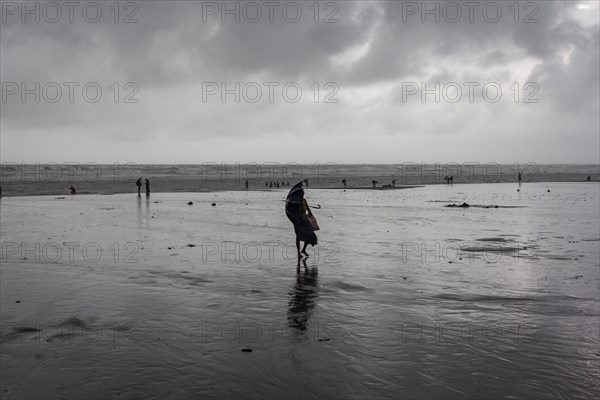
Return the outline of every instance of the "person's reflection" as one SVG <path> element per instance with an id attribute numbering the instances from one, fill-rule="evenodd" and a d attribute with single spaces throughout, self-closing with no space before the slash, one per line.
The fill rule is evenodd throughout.
<path id="1" fill-rule="evenodd" d="M 146 227 L 149 228 L 150 220 L 150 197 L 148 196 L 146 196 Z"/>
<path id="2" fill-rule="evenodd" d="M 142 224 L 142 198 L 139 196 L 138 195 L 137 202 L 137 212 L 138 224 L 138 228 L 141 228 Z"/>
<path id="3" fill-rule="evenodd" d="M 300 267 L 300 262 L 298 263 L 297 276 L 297 280 L 292 293 L 290 293 L 290 299 L 288 305 L 288 326 L 304 334 L 310 326 L 309 320 L 312 312 L 315 306 L 315 302 L 318 291 L 318 268 L 307 268 L 305 258 L 302 262 L 304 268 L 303 272 Z"/>

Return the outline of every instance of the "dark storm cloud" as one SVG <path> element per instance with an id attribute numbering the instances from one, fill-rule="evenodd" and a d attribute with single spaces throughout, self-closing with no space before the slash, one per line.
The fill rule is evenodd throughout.
<path id="1" fill-rule="evenodd" d="M 439 136 L 456 138 L 456 146 L 466 138 L 504 135 L 509 140 L 518 128 L 531 136 L 523 143 L 536 143 L 549 136 L 548 148 L 528 149 L 535 161 L 574 161 L 581 158 L 561 158 L 561 145 L 574 142 L 563 135 L 567 121 L 577 127 L 570 135 L 581 135 L 582 143 L 578 148 L 586 161 L 597 162 L 598 92 L 598 4 L 571 2 L 520 2 L 517 23 L 510 7 L 514 2 L 479 2 L 471 22 L 461 1 L 462 18 L 454 24 L 442 18 L 436 23 L 430 14 L 424 24 L 419 11 L 435 7 L 435 2 L 352 1 L 320 3 L 319 23 L 313 22 L 312 2 L 296 2 L 304 13 L 296 24 L 281 18 L 285 2 L 280 2 L 272 23 L 264 13 L 259 22 L 221 22 L 220 15 L 203 15 L 207 5 L 223 7 L 224 2 L 137 2 L 136 23 L 114 23 L 108 3 L 101 3 L 104 17 L 94 24 L 78 18 L 73 22 L 39 23 L 8 15 L 1 26 L 1 82 L 41 82 L 79 82 L 75 102 L 21 102 L 18 93 L 2 103 L 2 160 L 19 161 L 36 157 L 20 138 L 27 136 L 32 143 L 44 144 L 51 157 L 60 161 L 60 148 L 76 137 L 83 149 L 96 149 L 82 156 L 99 161 L 111 160 L 121 141 L 162 149 L 161 162 L 188 162 L 179 151 L 183 145 L 227 160 L 231 152 L 214 144 L 222 140 L 251 141 L 259 149 L 275 145 L 274 151 L 285 151 L 290 141 L 272 141 L 277 135 L 310 137 L 316 147 L 342 140 L 349 158 L 361 153 L 361 141 L 370 134 L 383 146 L 413 147 L 411 153 L 426 160 L 431 156 L 430 145 Z M 485 103 L 480 90 L 475 95 L 476 102 L 442 103 L 403 101 L 403 83 L 468 82 L 496 82 L 504 88 L 504 100 L 512 95 L 509 86 L 518 80 L 519 86 L 531 81 L 539 85 L 538 104 Z M 237 82 L 279 82 L 278 97 L 273 103 L 265 101 L 266 87 L 261 102 L 222 103 L 218 94 L 203 102 L 203 82 L 225 83 L 229 89 Z M 280 89 L 286 82 L 297 82 L 303 89 L 302 101 L 292 103 L 282 100 Z M 101 102 L 82 101 L 80 89 L 86 82 L 96 82 L 103 90 Z M 323 86 L 330 81 L 338 84 L 337 104 L 322 104 Z M 371 159 L 344 158 L 338 161 L 394 162 L 391 153 L 382 152 L 383 161 L 375 153 Z M 135 104 L 123 104 L 123 96 L 132 92 L 122 86 L 130 81 L 138 87 Z M 503 13 L 497 22 L 487 21 L 481 10 L 500 6 Z M 320 84 L 320 103 L 312 102 L 311 84 Z M 481 146 L 478 157 L 494 157 L 494 151 Z M 114 81 L 119 83 L 119 102 L 112 101 Z M 322 23 L 333 10 L 336 23 Z M 454 153 L 469 158 L 463 146 Z M 139 160 L 152 162 L 152 153 Z M 523 23 L 527 15 L 538 22 Z M 121 9 L 120 20 L 128 13 Z M 265 157 L 259 150 L 254 157 Z M 203 146 L 210 139 L 212 147 Z"/>

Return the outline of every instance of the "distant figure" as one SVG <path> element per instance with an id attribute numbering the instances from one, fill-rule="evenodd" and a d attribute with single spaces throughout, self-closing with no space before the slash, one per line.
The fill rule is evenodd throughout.
<path id="1" fill-rule="evenodd" d="M 74 186 L 71 185 L 69 188 L 70 192 L 71 195 L 75 195 L 76 193 L 76 188 L 75 190 Z"/>
<path id="2" fill-rule="evenodd" d="M 447 185 L 448 183 L 449 185 L 449 177 L 447 176 L 446 175 L 444 179 Z"/>
<path id="3" fill-rule="evenodd" d="M 149 195 L 150 193 L 150 183 L 148 179 L 145 179 L 145 187 L 146 195 Z"/>
<path id="4" fill-rule="evenodd" d="M 2 197 L 2 193 L 1 186 L 0 187 L 0 199 Z M 589 180 L 589 179 L 588 178 L 588 180 Z"/>
<path id="5" fill-rule="evenodd" d="M 308 179 L 305 179 L 304 182 L 307 188 L 309 186 L 308 183 Z"/>
<path id="6" fill-rule="evenodd" d="M 136 185 L 138 189 L 138 196 L 142 195 L 141 194 L 142 178 L 140 178 L 136 181 Z"/>
<path id="7" fill-rule="evenodd" d="M 392 187 L 395 187 L 396 179 L 395 179 L 393 180 L 392 181 Z"/>
<path id="8" fill-rule="evenodd" d="M 249 185 L 248 180 L 245 180 L 245 189 L 248 189 Z"/>
<path id="9" fill-rule="evenodd" d="M 449 179 L 449 183 L 452 184 L 453 184 L 453 176 L 450 176 Z"/>
<path id="10" fill-rule="evenodd" d="M 522 183 L 522 174 L 520 171 L 518 174 L 518 182 L 520 186 Z"/>
<path id="11" fill-rule="evenodd" d="M 591 176 L 588 176 L 587 179 L 588 182 L 591 181 Z M 1 189 L 0 191 L 0 198 L 1 196 Z"/>
<path id="12" fill-rule="evenodd" d="M 279 188 L 280 186 L 279 181 L 276 182 L 276 187 Z"/>
<path id="13" fill-rule="evenodd" d="M 269 183 L 268 180 L 265 184 L 265 187 L 268 187 Z"/>
<path id="14" fill-rule="evenodd" d="M 274 182 L 270 181 L 269 186 L 271 189 L 273 187 L 273 183 Z"/>
<path id="15" fill-rule="evenodd" d="M 374 188 L 376 188 L 376 184 L 379 182 L 375 180 L 372 180 L 373 189 Z"/>
<path id="16" fill-rule="evenodd" d="M 346 186 L 347 188 L 347 183 L 345 177 L 344 179 L 343 177 L 342 182 L 345 188 Z"/>

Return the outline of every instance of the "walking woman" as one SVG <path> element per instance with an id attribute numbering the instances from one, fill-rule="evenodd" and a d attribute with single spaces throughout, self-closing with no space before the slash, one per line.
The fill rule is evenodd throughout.
<path id="1" fill-rule="evenodd" d="M 293 224 L 296 237 L 296 244 L 298 256 L 298 259 L 301 259 L 303 254 L 306 258 L 308 255 L 306 249 L 309 244 L 313 246 L 317 245 L 317 238 L 313 226 L 309 220 L 313 216 L 309 206 L 304 197 L 304 192 L 301 181 L 290 190 L 286 199 L 286 214 L 288 218 Z M 300 250 L 300 242 L 304 243 L 302 250 Z"/>

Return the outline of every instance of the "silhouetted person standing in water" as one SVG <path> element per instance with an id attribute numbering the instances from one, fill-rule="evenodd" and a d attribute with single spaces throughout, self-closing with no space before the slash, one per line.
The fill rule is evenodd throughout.
<path id="1" fill-rule="evenodd" d="M 392 187 L 395 187 L 396 181 L 396 179 L 392 180 Z"/>
<path id="2" fill-rule="evenodd" d="M 520 186 L 522 183 L 522 174 L 520 171 L 518 174 L 518 182 Z"/>
<path id="3" fill-rule="evenodd" d="M 372 184 L 373 186 L 371 187 L 376 188 L 376 184 L 379 182 L 375 180 L 372 180 Z"/>
<path id="4" fill-rule="evenodd" d="M 309 206 L 302 193 L 301 204 L 295 205 L 293 206 L 297 209 L 292 216 L 288 215 L 288 217 L 293 221 L 296 238 L 296 244 L 299 261 L 302 257 L 302 253 L 305 257 L 309 256 L 306 250 L 309 243 L 312 246 L 317 245 L 317 237 L 313 227 L 308 219 L 312 214 Z M 300 241 L 305 243 L 300 251 Z"/>
<path id="5" fill-rule="evenodd" d="M 588 182 L 591 181 L 591 176 L 588 176 L 587 179 Z M 0 192 L 0 198 L 1 196 L 1 190 Z"/>
<path id="6" fill-rule="evenodd" d="M 136 185 L 138 190 L 138 196 L 142 195 L 141 194 L 142 178 L 140 178 L 136 181 Z"/>
<path id="7" fill-rule="evenodd" d="M 449 183 L 452 184 L 453 184 L 453 177 L 452 175 L 449 179 Z"/>
<path id="8" fill-rule="evenodd" d="M 149 195 L 150 193 L 150 183 L 148 179 L 145 179 L 145 187 L 146 195 Z"/>
<path id="9" fill-rule="evenodd" d="M 345 178 L 344 179 L 343 177 L 342 182 L 345 188 L 346 186 L 347 188 L 347 182 Z"/>
<path id="10" fill-rule="evenodd" d="M 249 185 L 248 180 L 246 180 L 245 183 L 245 189 L 248 189 Z"/>
<path id="11" fill-rule="evenodd" d="M 74 186 L 71 185 L 69 188 L 70 192 L 71 195 L 75 195 L 76 193 L 76 188 L 75 190 Z"/>

